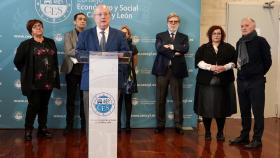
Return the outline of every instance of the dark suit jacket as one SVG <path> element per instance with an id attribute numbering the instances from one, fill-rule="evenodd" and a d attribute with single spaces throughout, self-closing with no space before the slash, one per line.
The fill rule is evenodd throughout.
<path id="1" fill-rule="evenodd" d="M 63 62 L 61 66 L 61 72 L 66 74 L 70 73 L 73 67 L 73 63 L 70 57 L 75 57 L 75 51 L 77 40 L 78 39 L 76 30 L 75 29 L 69 32 L 65 33 L 64 40 L 64 54 L 65 54 Z"/>
<path id="2" fill-rule="evenodd" d="M 253 39 L 253 40 L 246 42 L 246 45 L 249 58 L 249 63 L 246 64 L 242 66 L 241 70 L 237 70 L 237 78 L 241 80 L 250 79 L 263 78 L 265 75 L 269 70 L 272 64 L 272 60 L 271 55 L 270 46 L 264 37 L 258 36 Z M 240 41 L 238 41 L 236 47 L 238 51 L 240 45 Z"/>
<path id="3" fill-rule="evenodd" d="M 84 31 L 79 34 L 77 45 L 77 50 L 92 51 L 101 51 L 98 38 L 97 33 L 96 27 L 92 28 Z M 105 48 L 107 52 L 108 51 L 127 51 L 129 50 L 128 46 L 124 33 L 116 29 L 110 27 L 109 29 L 109 33 Z M 83 69 L 81 83 L 81 90 L 89 90 L 89 64 L 84 64 Z"/>
<path id="4" fill-rule="evenodd" d="M 156 56 L 152 70 L 152 74 L 156 75 L 157 76 L 161 76 L 165 75 L 168 69 L 169 62 L 171 61 L 172 65 L 171 68 L 173 73 L 175 77 L 182 78 L 186 77 L 188 76 L 188 72 L 186 62 L 184 55 L 188 52 L 189 47 L 188 40 L 188 36 L 177 31 L 174 41 L 172 40 L 168 31 L 156 34 L 156 41 L 155 45 L 157 52 L 157 56 Z M 168 49 L 163 47 L 165 46 L 162 46 L 167 44 L 173 44 L 174 46 L 174 50 Z M 177 52 L 181 53 L 181 55 L 175 55 L 176 51 Z"/>

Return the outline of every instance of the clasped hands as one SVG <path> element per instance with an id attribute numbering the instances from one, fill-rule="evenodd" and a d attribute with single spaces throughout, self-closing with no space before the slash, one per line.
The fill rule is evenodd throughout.
<path id="1" fill-rule="evenodd" d="M 226 70 L 224 66 L 220 65 L 211 65 L 210 71 L 212 71 L 217 74 L 225 71 Z"/>

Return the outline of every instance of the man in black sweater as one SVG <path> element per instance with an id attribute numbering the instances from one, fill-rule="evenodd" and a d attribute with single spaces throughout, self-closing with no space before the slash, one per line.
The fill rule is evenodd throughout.
<path id="1" fill-rule="evenodd" d="M 272 62 L 271 57 L 270 47 L 268 43 L 265 38 L 258 36 L 255 30 L 256 25 L 254 20 L 251 18 L 244 18 L 241 22 L 241 28 L 242 36 L 237 43 L 236 47 L 238 54 L 237 69 L 238 67 L 237 78 L 237 87 L 240 107 L 242 122 L 242 130 L 240 136 L 234 139 L 235 140 L 230 140 L 230 144 L 245 144 L 245 148 L 257 148 L 262 146 L 261 138 L 262 138 L 264 127 L 264 115 L 265 93 L 265 84 L 266 80 L 265 75 L 269 70 L 271 66 Z M 249 134 L 251 127 L 251 108 L 253 113 L 255 121 L 254 126 L 254 134 L 251 142 L 249 142 Z"/>

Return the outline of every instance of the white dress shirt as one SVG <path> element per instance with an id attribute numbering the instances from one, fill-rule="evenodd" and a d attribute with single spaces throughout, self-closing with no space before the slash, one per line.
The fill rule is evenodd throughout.
<path id="1" fill-rule="evenodd" d="M 197 66 L 201 69 L 210 71 L 211 70 L 211 66 L 213 65 L 207 63 L 203 61 L 200 61 Z M 229 63 L 224 65 L 225 70 L 227 71 L 234 68 L 235 64 L 231 62 Z M 216 55 L 218 52 L 218 46 L 217 48 L 214 44 L 213 47 L 215 51 Z"/>
<path id="2" fill-rule="evenodd" d="M 104 31 L 98 27 L 96 27 L 98 39 L 99 40 L 99 44 L 100 44 L 102 36 L 102 33 L 100 32 Z M 105 38 L 106 43 L 108 38 L 109 32 L 109 27 L 108 27 L 104 30 Z"/>

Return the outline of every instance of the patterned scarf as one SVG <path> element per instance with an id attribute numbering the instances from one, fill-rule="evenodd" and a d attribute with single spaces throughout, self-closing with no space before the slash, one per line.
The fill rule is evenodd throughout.
<path id="1" fill-rule="evenodd" d="M 247 35 L 242 36 L 239 40 L 238 42 L 240 43 L 240 44 L 237 51 L 238 51 L 237 67 L 240 71 L 241 69 L 241 67 L 246 64 L 249 63 L 249 58 L 247 49 L 246 42 L 253 40 L 257 35 L 256 31 L 254 29 L 254 31 L 250 33 Z"/>

